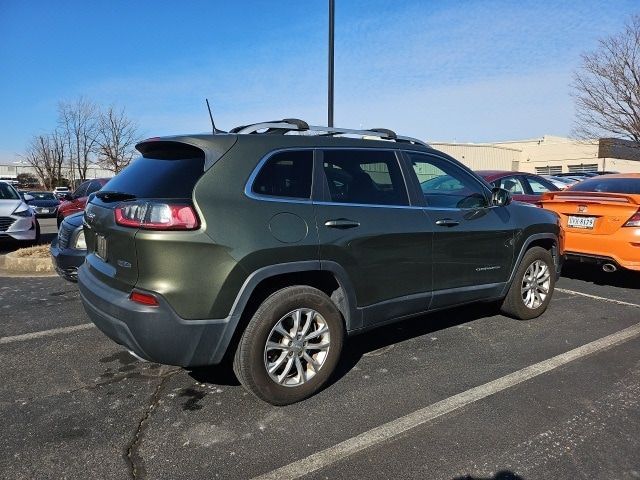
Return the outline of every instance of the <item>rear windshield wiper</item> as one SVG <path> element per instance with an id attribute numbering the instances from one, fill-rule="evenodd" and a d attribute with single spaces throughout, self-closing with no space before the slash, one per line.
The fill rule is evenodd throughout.
<path id="1" fill-rule="evenodd" d="M 104 201 L 107 202 L 122 200 L 128 200 L 135 199 L 136 195 L 124 192 L 104 190 L 99 190 L 101 191 L 96 192 L 95 196 Z"/>

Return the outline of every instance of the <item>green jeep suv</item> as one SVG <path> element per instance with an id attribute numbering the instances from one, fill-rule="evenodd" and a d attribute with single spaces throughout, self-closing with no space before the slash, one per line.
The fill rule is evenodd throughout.
<path id="1" fill-rule="evenodd" d="M 101 331 L 142 359 L 186 367 L 214 365 L 229 357 L 239 381 L 254 395 L 277 406 L 299 401 L 321 389 L 338 363 L 345 336 L 404 318 L 470 302 L 497 301 L 505 314 L 521 319 L 535 318 L 545 311 L 552 294 L 563 251 L 557 217 L 549 211 L 511 201 L 507 191 L 492 188 L 459 162 L 419 141 L 380 128 L 366 131 L 309 126 L 301 120 L 288 119 L 234 128 L 230 133 L 153 138 L 136 145 L 141 155 L 90 199 L 85 212 L 86 261 L 77 274 L 85 311 Z"/>

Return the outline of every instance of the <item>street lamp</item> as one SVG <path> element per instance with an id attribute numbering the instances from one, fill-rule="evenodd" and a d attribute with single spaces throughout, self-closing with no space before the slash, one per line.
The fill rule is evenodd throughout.
<path id="1" fill-rule="evenodd" d="M 335 13 L 335 0 L 329 0 L 329 34 L 328 57 L 328 127 L 333 127 L 334 107 L 334 35 Z"/>

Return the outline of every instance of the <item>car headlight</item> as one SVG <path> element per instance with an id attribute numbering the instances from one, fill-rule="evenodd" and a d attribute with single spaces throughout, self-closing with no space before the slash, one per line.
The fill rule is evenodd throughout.
<path id="1" fill-rule="evenodd" d="M 12 214 L 17 216 L 24 217 L 29 217 L 33 215 L 33 211 L 30 206 L 24 203 L 21 203 L 14 211 Z"/>
<path id="2" fill-rule="evenodd" d="M 86 250 L 87 248 L 85 238 L 84 230 L 82 228 L 76 237 L 74 244 L 74 248 L 77 249 L 82 250 Z"/>

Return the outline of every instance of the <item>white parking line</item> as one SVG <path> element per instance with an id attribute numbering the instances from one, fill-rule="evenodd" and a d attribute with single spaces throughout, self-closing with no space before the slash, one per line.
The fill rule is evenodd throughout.
<path id="1" fill-rule="evenodd" d="M 41 331 L 34 332 L 20 335 L 12 336 L 0 337 L 0 344 L 5 344 L 24 341 L 44 337 L 84 330 L 96 327 L 93 323 L 85 323 L 87 324 L 73 325 L 75 326 L 64 327 Z"/>
<path id="2" fill-rule="evenodd" d="M 640 304 L 637 304 L 603 297 L 566 289 L 556 288 L 555 290 L 559 292 L 564 293 L 582 296 L 598 300 L 604 301 L 621 305 L 629 306 L 637 308 L 640 308 Z"/>
<path id="3" fill-rule="evenodd" d="M 375 446 L 439 417 L 555 369 L 573 361 L 627 341 L 640 335 L 640 324 L 636 324 L 623 330 L 546 360 L 529 366 L 500 378 L 458 394 L 394 420 L 292 463 L 257 477 L 253 480 L 279 480 L 296 479 L 338 462 L 368 448 Z"/>

